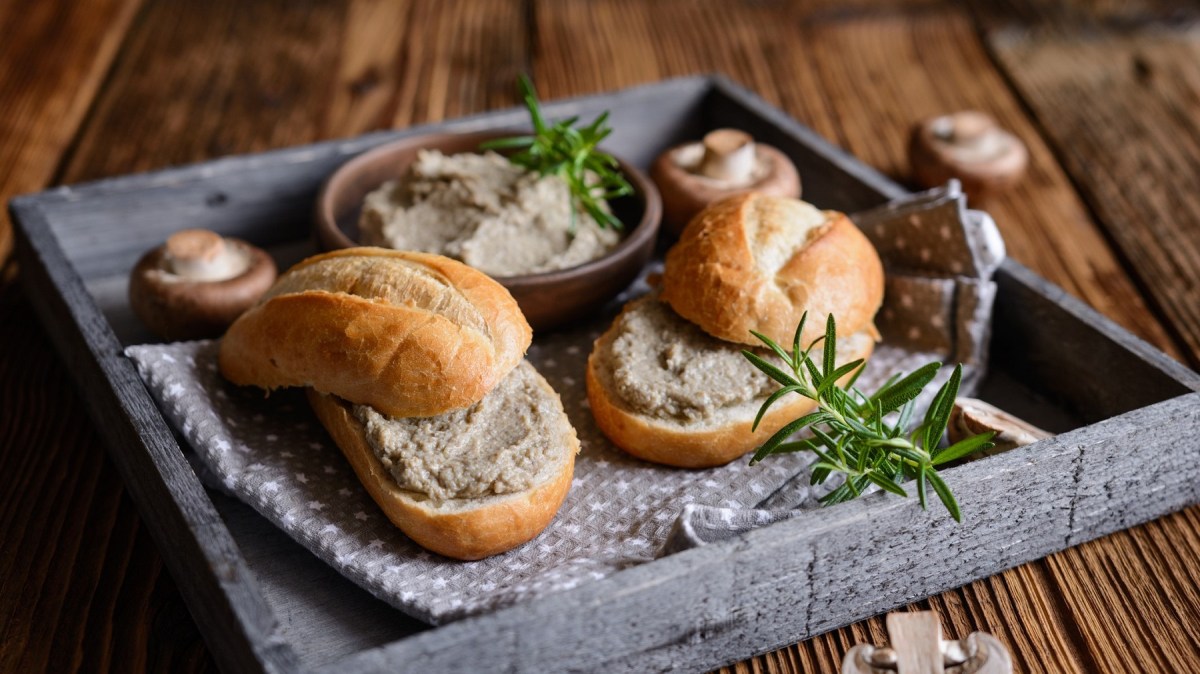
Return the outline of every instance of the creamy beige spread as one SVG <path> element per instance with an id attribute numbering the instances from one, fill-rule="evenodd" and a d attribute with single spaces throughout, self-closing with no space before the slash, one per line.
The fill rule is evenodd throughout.
<path id="1" fill-rule="evenodd" d="M 529 362 L 523 362 L 478 403 L 466 409 L 426 418 L 391 418 L 366 405 L 354 405 L 353 414 L 365 427 L 368 444 L 401 488 L 425 494 L 437 501 L 456 498 L 470 498 L 524 491 L 533 486 L 540 470 L 552 463 L 560 443 L 553 441 L 561 432 L 561 409 L 555 397 L 539 384 L 540 376 Z"/>
<path id="2" fill-rule="evenodd" d="M 490 275 L 503 277 L 548 271 L 576 266 L 606 254 L 619 242 L 620 234 L 611 228 L 600 228 L 589 215 L 577 212 L 574 235 L 571 231 L 573 203 L 567 183 L 557 176 L 540 177 L 494 153 L 445 155 L 438 151 L 421 151 L 407 173 L 399 180 L 386 183 L 366 196 L 360 220 L 360 235 L 364 244 L 442 254 L 462 261 Z"/>
<path id="3" fill-rule="evenodd" d="M 648 416 L 685 421 L 704 420 L 722 409 L 736 406 L 765 397 L 777 387 L 742 355 L 743 346 L 714 338 L 678 315 L 665 302 L 649 298 L 621 314 L 615 324 L 610 354 L 614 391 L 632 411 Z"/>

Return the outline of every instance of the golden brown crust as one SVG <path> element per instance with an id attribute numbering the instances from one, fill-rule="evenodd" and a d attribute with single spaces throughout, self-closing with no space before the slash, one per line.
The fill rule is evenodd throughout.
<path id="1" fill-rule="evenodd" d="M 574 460 L 580 446 L 573 430 L 562 439 L 564 456 L 558 471 L 550 478 L 526 492 L 478 499 L 457 499 L 438 504 L 418 493 L 400 489 L 370 447 L 361 425 L 343 400 L 308 389 L 308 398 L 313 410 L 352 466 L 355 473 L 373 499 L 391 521 L 416 543 L 429 550 L 456 559 L 475 560 L 510 550 L 534 538 L 546 528 L 563 502 L 572 482 Z M 553 392 L 544 381 L 540 385 Z"/>
<path id="2" fill-rule="evenodd" d="M 721 340 L 756 345 L 751 329 L 782 343 L 791 343 L 795 327 L 803 314 L 809 312 L 803 341 L 808 342 L 824 334 L 826 317 L 833 312 L 841 335 L 867 329 L 883 299 L 883 266 L 873 246 L 844 214 L 825 210 L 825 221 L 799 240 L 779 234 L 813 212 L 801 201 L 748 193 L 726 199 L 705 209 L 690 222 L 678 242 L 667 254 L 663 278 L 662 298 L 679 314 Z M 773 257 L 783 263 L 776 270 L 762 260 Z"/>
<path id="3" fill-rule="evenodd" d="M 618 447 L 632 455 L 647 461 L 684 468 L 704 468 L 723 465 L 752 451 L 786 424 L 813 409 L 813 401 L 797 395 L 775 404 L 763 418 L 756 430 L 752 431 L 757 406 L 745 416 L 715 428 L 690 428 L 657 420 L 630 410 L 604 383 L 606 377 L 599 370 L 598 348 L 594 348 L 588 360 L 586 386 L 589 403 L 598 427 Z M 847 362 L 859 358 L 867 359 L 875 346 L 872 340 L 864 340 L 864 351 L 847 358 Z M 597 340 L 597 345 L 608 337 L 607 333 Z M 846 381 L 852 374 L 847 374 L 841 381 Z"/>
<path id="4" fill-rule="evenodd" d="M 310 257 L 284 274 L 259 304 L 241 316 L 222 339 L 219 361 L 222 374 L 233 383 L 270 389 L 293 386 L 309 386 L 396 417 L 431 416 L 477 403 L 520 362 L 531 340 L 531 330 L 509 292 L 481 272 L 442 256 L 371 248 L 355 248 Z"/>

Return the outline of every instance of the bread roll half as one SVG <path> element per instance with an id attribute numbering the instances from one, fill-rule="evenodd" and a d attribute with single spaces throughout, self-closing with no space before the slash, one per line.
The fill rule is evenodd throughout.
<path id="1" fill-rule="evenodd" d="M 437 255 L 372 248 L 353 248 L 307 258 L 285 273 L 254 307 L 237 319 L 222 340 L 219 357 L 221 373 L 233 383 L 270 389 L 305 385 L 396 417 L 430 416 L 469 406 L 479 401 L 520 362 L 531 341 L 531 328 L 506 288 L 465 264 Z"/>
<path id="2" fill-rule="evenodd" d="M 497 428 L 496 414 L 512 414 L 512 410 L 532 410 L 535 418 L 524 432 L 517 431 L 522 440 L 540 448 L 530 484 L 521 490 L 463 498 L 437 498 L 401 486 L 396 475 L 404 475 L 405 467 L 387 459 L 391 467 L 384 464 L 387 453 L 354 406 L 341 399 L 309 389 L 308 398 L 315 413 L 348 460 L 360 481 L 391 522 L 422 547 L 454 559 L 473 560 L 507 551 L 536 537 L 550 522 L 565 498 L 572 481 L 574 460 L 580 446 L 558 396 L 530 364 L 523 363 L 477 406 L 428 420 L 393 420 L 403 441 L 413 441 L 422 450 L 441 452 L 431 469 L 441 474 L 443 481 L 463 489 L 458 473 L 481 467 L 462 464 L 461 447 L 461 443 L 493 443 L 486 451 L 494 463 L 508 461 L 505 430 Z M 504 475 L 490 474 L 485 485 L 511 489 Z M 430 443 L 443 445 L 431 450 Z"/>
<path id="3" fill-rule="evenodd" d="M 678 243 L 667 253 L 661 295 L 679 314 L 719 339 L 746 344 L 758 344 L 750 330 L 767 335 L 778 342 L 790 344 L 801 315 L 809 314 L 803 339 L 806 344 L 824 333 L 827 315 L 834 314 L 841 335 L 870 330 L 883 296 L 883 266 L 872 244 L 843 213 L 820 210 L 801 200 L 752 193 L 729 198 L 707 207 L 687 225 Z"/>
<path id="4" fill-rule="evenodd" d="M 616 446 L 646 461 L 686 468 L 701 468 L 725 464 L 753 450 L 783 426 L 814 408 L 812 401 L 801 396 L 789 396 L 776 403 L 752 433 L 753 421 L 764 400 L 778 387 L 754 367 L 741 353 L 744 346 L 715 339 L 673 312 L 670 307 L 651 295 L 629 303 L 607 331 L 597 340 L 588 361 L 586 380 L 589 403 L 598 427 Z M 875 339 L 865 331 L 839 338 L 838 364 L 870 356 Z"/>

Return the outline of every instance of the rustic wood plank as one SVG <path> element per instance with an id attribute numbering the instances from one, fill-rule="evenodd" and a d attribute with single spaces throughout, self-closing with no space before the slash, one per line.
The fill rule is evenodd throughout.
<path id="1" fill-rule="evenodd" d="M 1068 550 L 1046 560 L 1054 583 L 1063 589 L 1062 602 L 1089 652 L 1098 654 L 1091 672 L 1193 671 L 1200 648 L 1200 594 L 1196 589 L 1194 567 L 1195 551 L 1200 549 L 1200 515 L 1194 507 L 1140 527 Z"/>
<path id="2" fill-rule="evenodd" d="M 329 131 L 322 125 L 338 74 L 339 44 L 335 37 L 342 26 L 343 8 L 333 3 L 245 2 L 227 1 L 199 3 L 150 2 L 128 40 L 63 173 L 63 182 L 70 183 L 106 176 L 190 163 L 226 154 L 269 149 L 317 140 Z"/>
<path id="3" fill-rule="evenodd" d="M 1200 181 L 1200 100 L 1200 46 L 1192 33 L 1145 32 L 1097 37 L 1093 35 L 1035 38 L 1008 31 L 993 34 L 992 46 L 1041 121 L 1062 160 L 1114 242 L 1129 263 L 1129 269 L 1176 336 L 1186 344 L 1190 363 L 1200 364 L 1200 302 L 1196 302 L 1196 289 L 1200 287 L 1200 227 L 1200 199 L 1194 188 Z"/>
<path id="4" fill-rule="evenodd" d="M 428 0 L 414 4 L 404 39 L 403 63 L 393 104 L 392 126 L 402 127 L 460 116 L 485 110 L 514 105 L 517 101 L 515 86 L 517 76 L 528 69 L 530 40 L 526 18 L 526 3 L 521 0 L 439 2 Z"/>
<path id="5" fill-rule="evenodd" d="M 164 573 L 152 541 L 142 526 L 100 441 L 89 424 L 77 423 L 86 417 L 73 383 L 28 304 L 10 287 L 0 292 L 1 351 L 22 357 L 0 359 L 0 399 L 6 412 L 0 419 L 0 534 L 7 543 L 0 550 L 0 634 L 0 671 L 66 671 L 85 665 L 96 671 L 126 671 L 129 666 L 176 671 L 212 671 L 214 666 L 172 580 Z"/>
<path id="6" fill-rule="evenodd" d="M 97 672 L 123 668 L 127 657 L 181 671 L 211 671 L 211 661 L 171 579 L 163 573 L 151 540 L 137 523 L 135 513 L 90 426 L 62 421 L 82 417 L 77 395 L 43 331 L 15 286 L 0 287 L 0 354 L 0 397 L 5 411 L 0 420 L 0 537 L 7 542 L 0 554 L 0 631 L 0 669 L 7 671 L 69 670 L 86 664 Z M 62 153 L 67 149 L 136 14 L 140 1 L 5 3 L 0 6 L 0 26 L 6 27 L 0 47 L 0 100 L 5 100 L 4 123 L 0 125 L 0 200 L 42 187 L 53 178 Z M 7 263 L 12 243 L 7 211 L 0 218 L 0 263 Z M 176 646 L 164 652 L 159 643 Z"/>
<path id="7" fill-rule="evenodd" d="M 1082 8 L 1064 1 L 1046 7 L 981 5 L 979 9 L 992 50 L 1043 126 L 1053 146 L 1159 315 L 1164 316 L 1169 329 L 1185 345 L 1189 363 L 1200 363 L 1200 304 L 1197 300 L 1200 204 L 1194 192 L 1200 170 L 1194 158 L 1200 145 L 1197 52 L 1194 33 L 1166 31 L 1166 26 L 1196 17 L 1196 8 L 1164 3 L 1134 3 Z M 1047 561 L 1054 582 L 1063 588 L 1062 603 L 1089 651 L 1100 654 L 1094 671 L 1131 672 L 1153 669 L 1182 671 L 1194 668 L 1200 640 L 1192 563 L 1200 551 L 1197 532 L 1196 508 L 1070 551 Z"/>
<path id="8" fill-rule="evenodd" d="M 142 0 L 103 0 L 91 3 L 52 1 L 32 3 L 0 3 L 0 27 L 7 27 L 0 42 L 0 101 L 4 101 L 4 123 L 0 125 L 0 204 L 14 195 L 39 189 L 51 180 L 60 159 L 84 116 Z M 0 282 L 13 276 L 2 272 L 13 248 L 11 226 L 6 212 L 0 215 Z"/>

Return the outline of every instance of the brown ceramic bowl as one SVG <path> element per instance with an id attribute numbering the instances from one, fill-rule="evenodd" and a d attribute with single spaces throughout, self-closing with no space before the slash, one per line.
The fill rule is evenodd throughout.
<path id="1" fill-rule="evenodd" d="M 619 244 L 607 255 L 578 266 L 556 271 L 495 279 L 510 290 L 534 330 L 547 330 L 582 318 L 624 289 L 633 281 L 652 255 L 661 216 L 661 200 L 656 188 L 642 172 L 618 159 L 622 171 L 635 189 L 634 195 L 615 200 L 611 204 L 615 215 L 625 224 L 626 232 Z M 332 174 L 320 191 L 316 209 L 316 239 L 323 251 L 358 246 L 358 219 L 364 197 L 386 181 L 400 177 L 414 160 L 419 149 L 436 149 L 446 154 L 475 152 L 483 141 L 525 133 L 518 131 L 459 133 L 434 133 L 410 137 L 380 146 L 349 161 Z"/>

